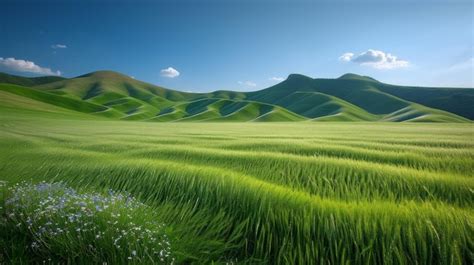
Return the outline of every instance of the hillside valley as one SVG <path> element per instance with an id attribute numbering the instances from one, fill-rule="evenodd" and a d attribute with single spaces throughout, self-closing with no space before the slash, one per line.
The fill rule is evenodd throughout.
<path id="1" fill-rule="evenodd" d="M 282 121 L 355 121 L 420 122 L 470 122 L 474 117 L 474 88 L 448 88 L 410 87 L 385 84 L 372 78 L 349 73 L 335 79 L 312 78 L 293 73 L 284 81 L 268 88 L 254 92 L 218 91 L 207 93 L 190 93 L 173 90 L 136 80 L 126 75 L 111 71 L 98 71 L 72 78 L 52 77 L 40 77 L 30 78 L 0 73 L 0 91 L 5 102 L 3 108 L 15 108 L 53 113 L 59 112 L 92 115 L 96 118 L 160 122 L 183 121 L 229 122 L 236 121 L 247 122 Z M 20 104 L 26 101 L 32 101 L 27 104 Z"/>

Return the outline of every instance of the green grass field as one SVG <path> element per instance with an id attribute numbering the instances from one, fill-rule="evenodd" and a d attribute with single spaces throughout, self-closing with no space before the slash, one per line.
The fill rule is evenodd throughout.
<path id="1" fill-rule="evenodd" d="M 40 262 L 44 261 L 80 263 L 108 261 L 115 263 L 171 263 L 171 256 L 177 264 L 429 264 L 472 264 L 474 260 L 474 128 L 472 124 L 388 123 L 317 123 L 313 122 L 273 123 L 154 123 L 87 119 L 85 115 L 73 112 L 57 114 L 54 105 L 47 109 L 13 97 L 2 103 L 0 121 L 0 180 L 4 181 L 0 247 L 0 263 Z M 72 231 L 67 237 L 38 237 L 38 227 L 32 228 L 25 218 L 34 212 L 34 204 L 44 207 L 66 192 L 31 188 L 12 188 L 14 183 L 27 183 L 58 182 L 79 192 L 81 198 L 98 198 L 113 202 L 110 208 L 90 217 L 95 226 L 87 232 L 76 232 L 68 222 L 63 229 Z M 131 234 L 120 250 L 114 243 L 114 233 L 108 225 L 118 212 L 130 219 L 118 219 L 119 230 L 135 229 L 128 224 L 154 231 L 159 223 L 158 236 L 169 236 L 170 256 L 164 260 L 144 253 L 151 253 L 150 240 L 137 234 Z M 140 203 L 129 210 L 122 201 L 108 198 L 109 190 L 132 195 Z M 8 103 L 28 106 L 28 110 L 14 112 Z M 59 226 L 65 216 L 56 213 L 51 219 Z M 18 196 L 16 209 L 8 203 L 12 196 Z M 79 205 L 71 203 L 69 211 L 75 211 Z M 10 219 L 9 212 L 14 212 L 16 217 Z M 85 199 L 87 208 L 92 199 Z"/>

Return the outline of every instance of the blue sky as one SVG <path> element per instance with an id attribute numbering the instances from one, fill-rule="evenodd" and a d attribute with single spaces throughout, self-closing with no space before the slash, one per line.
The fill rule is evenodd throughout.
<path id="1" fill-rule="evenodd" d="M 67 78 L 98 70 L 107 69 L 121 72 L 147 82 L 185 91 L 206 91 L 227 89 L 247 91 L 261 89 L 277 83 L 291 73 L 299 73 L 314 77 L 332 78 L 350 72 L 371 76 L 383 82 L 406 85 L 474 87 L 474 44 L 473 5 L 471 1 L 418 1 L 412 0 L 388 1 L 191 1 L 93 1 L 3 1 L 0 19 L 0 71 L 23 75 L 61 74 Z"/>

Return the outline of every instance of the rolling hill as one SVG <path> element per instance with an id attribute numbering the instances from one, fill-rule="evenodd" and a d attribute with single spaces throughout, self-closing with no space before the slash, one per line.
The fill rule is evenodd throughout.
<path id="1" fill-rule="evenodd" d="M 66 78 L 55 76 L 34 77 L 30 78 L 26 77 L 11 75 L 4 73 L 0 73 L 0 83 L 6 83 L 19 85 L 28 87 L 31 86 L 44 84 L 53 82 L 58 81 L 65 80 Z"/>
<path id="2" fill-rule="evenodd" d="M 8 105 L 10 109 L 15 107 L 15 102 L 38 102 L 38 104 L 18 104 L 17 108 L 23 110 L 37 110 L 40 105 L 46 109 L 63 110 L 65 114 L 85 114 L 99 118 L 164 122 L 177 121 L 189 122 L 204 121 L 212 122 L 229 121 L 335 121 L 448 122 L 470 122 L 474 117 L 474 89 L 464 88 L 443 88 L 407 87 L 385 84 L 369 77 L 352 74 L 346 74 L 336 79 L 314 79 L 300 74 L 292 74 L 284 81 L 271 87 L 255 92 L 216 91 L 209 93 L 190 93 L 173 90 L 143 82 L 113 71 L 97 71 L 70 79 L 58 77 L 41 77 L 29 78 L 0 73 L 0 90 L 2 97 L 14 97 Z"/>

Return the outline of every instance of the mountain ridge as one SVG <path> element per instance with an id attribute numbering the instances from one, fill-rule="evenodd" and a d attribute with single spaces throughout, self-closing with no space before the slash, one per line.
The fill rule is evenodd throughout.
<path id="1" fill-rule="evenodd" d="M 469 106 L 474 105 L 474 89 L 417 87 L 401 86 L 386 84 L 367 76 L 348 73 L 334 79 L 324 78 L 314 78 L 294 73 L 282 82 L 261 90 L 249 92 L 222 90 L 205 93 L 192 93 L 169 89 L 141 81 L 124 74 L 107 70 L 100 70 L 72 78 L 42 77 L 30 78 L 0 73 L 0 90 L 75 111 L 87 110 L 86 113 L 113 119 L 155 121 L 307 121 L 408 121 L 441 122 L 468 122 L 474 119 L 474 111 Z"/>

